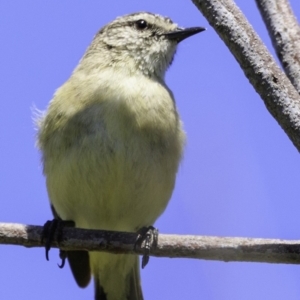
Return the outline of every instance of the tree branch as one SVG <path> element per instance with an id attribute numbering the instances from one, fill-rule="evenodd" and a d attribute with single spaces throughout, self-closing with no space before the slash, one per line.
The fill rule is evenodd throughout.
<path id="1" fill-rule="evenodd" d="M 300 150 L 300 99 L 299 95 L 289 80 L 276 64 L 263 43 L 257 35 L 242 13 L 237 7 L 232 0 L 192 0 L 195 4 L 228 47 L 242 68 L 246 76 L 263 100 L 267 108 L 289 137 L 299 152 Z"/>
<path id="2" fill-rule="evenodd" d="M 158 243 L 156 247 L 151 249 L 151 256 L 177 258 L 191 258 L 211 260 L 226 261 L 260 262 L 271 263 L 300 264 L 300 240 L 257 239 L 251 238 L 236 238 L 222 237 L 165 235 L 159 234 Z M 104 251 L 114 253 L 143 254 L 143 250 L 139 247 L 134 250 L 135 241 L 138 234 L 132 233 L 92 230 L 73 228 L 64 228 L 59 248 L 66 250 L 75 250 Z M 25 225 L 19 224 L 0 223 L 0 244 L 15 245 L 20 245 L 28 247 L 44 247 L 41 242 L 42 226 Z M 52 246 L 58 248 L 58 243 L 54 241 Z"/>
<path id="3" fill-rule="evenodd" d="M 288 0 L 255 0 L 267 28 L 275 50 L 280 61 L 288 77 L 300 95 L 300 28 Z"/>

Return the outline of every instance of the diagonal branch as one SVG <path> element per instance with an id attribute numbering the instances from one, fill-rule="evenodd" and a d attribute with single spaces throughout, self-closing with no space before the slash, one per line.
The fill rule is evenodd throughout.
<path id="1" fill-rule="evenodd" d="M 263 43 L 257 35 L 242 13 L 232 0 L 193 0 L 194 3 L 206 18 L 211 26 L 213 27 L 232 53 L 242 68 L 246 76 L 263 100 L 268 110 L 277 121 L 289 137 L 299 152 L 300 150 L 300 99 L 299 95 L 289 80 L 277 65 Z"/>
<path id="2" fill-rule="evenodd" d="M 199 236 L 193 236 L 165 235 L 159 234 L 158 243 L 156 247 L 151 249 L 151 255 L 158 257 L 183 258 L 190 258 L 225 261 L 262 262 L 271 263 L 300 264 L 300 241 L 269 239 L 239 238 Z M 104 251 L 114 253 L 143 254 L 143 250 L 139 247 L 134 251 L 134 246 L 137 235 L 136 233 L 114 232 L 110 231 L 90 230 L 74 228 L 63 228 L 62 240 L 59 244 L 60 248 L 66 250 L 77 250 Z M 42 226 L 37 226 L 17 224 L 0 223 L 0 244 L 13 245 L 19 245 L 29 247 L 43 247 L 41 240 Z M 58 243 L 54 242 L 53 247 L 58 248 Z"/>
<path id="3" fill-rule="evenodd" d="M 264 21 L 266 25 L 275 50 L 280 61 L 288 77 L 300 95 L 300 27 L 290 5 L 288 0 L 255 0 Z"/>

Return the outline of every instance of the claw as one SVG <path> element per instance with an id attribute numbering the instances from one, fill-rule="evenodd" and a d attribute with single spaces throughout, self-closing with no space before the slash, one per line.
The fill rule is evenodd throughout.
<path id="1" fill-rule="evenodd" d="M 75 227 L 75 223 L 72 221 L 64 221 L 60 219 L 54 219 L 50 221 L 48 221 L 45 223 L 43 228 L 41 241 L 43 244 L 45 239 L 45 253 L 47 261 L 49 261 L 49 252 L 51 248 L 51 245 L 54 239 L 55 235 L 56 234 L 57 234 L 57 238 L 56 239 L 58 243 L 61 241 L 62 237 L 62 229 L 65 227 Z M 66 251 L 60 250 L 60 252 L 61 264 L 58 264 L 59 267 L 62 268 L 64 267 L 66 258 L 67 258 L 67 254 Z"/>
<path id="2" fill-rule="evenodd" d="M 67 252 L 63 250 L 60 250 L 59 255 L 59 256 L 61 260 L 61 264 L 58 264 L 58 267 L 62 269 L 64 267 L 67 256 Z"/>
<path id="3" fill-rule="evenodd" d="M 134 248 L 135 250 L 137 245 L 143 243 L 141 242 L 145 241 L 143 249 L 144 249 L 144 254 L 142 258 L 142 270 L 148 264 L 150 257 L 150 252 L 152 247 L 156 247 L 158 240 L 158 231 L 155 227 L 151 226 L 147 226 L 149 227 L 144 227 L 139 230 L 138 232 L 138 236 L 135 243 Z"/>
<path id="4" fill-rule="evenodd" d="M 46 260 L 49 261 L 49 252 L 51 248 L 51 244 L 54 239 L 55 232 L 56 232 L 59 220 L 58 219 L 54 219 L 51 221 L 47 221 L 44 225 L 42 233 L 42 237 L 41 242 L 43 243 L 45 238 L 45 250 Z"/>

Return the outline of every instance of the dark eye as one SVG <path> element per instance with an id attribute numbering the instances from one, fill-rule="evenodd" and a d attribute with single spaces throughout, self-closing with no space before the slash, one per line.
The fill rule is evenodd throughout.
<path id="1" fill-rule="evenodd" d="M 145 30 L 143 29 L 147 28 L 148 24 L 145 20 L 141 19 L 139 21 L 138 19 L 135 23 L 135 27 L 139 30 Z"/>

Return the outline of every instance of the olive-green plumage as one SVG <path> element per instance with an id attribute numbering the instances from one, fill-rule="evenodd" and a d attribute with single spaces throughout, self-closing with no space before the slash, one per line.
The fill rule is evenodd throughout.
<path id="1" fill-rule="evenodd" d="M 183 30 L 167 18 L 147 13 L 137 13 L 118 18 L 99 31 L 77 67 L 67 82 L 57 90 L 45 114 L 39 121 L 38 143 L 43 155 L 43 161 L 50 201 L 57 215 L 64 220 L 74 220 L 76 227 L 125 231 L 136 231 L 142 227 L 152 225 L 166 207 L 173 191 L 177 171 L 182 154 L 185 138 L 172 93 L 164 83 L 164 75 L 173 58 L 178 42 L 183 38 L 168 37 L 167 33 Z M 133 255 L 118 255 L 100 252 L 84 253 L 77 253 L 70 252 L 68 256 L 74 276 L 80 286 L 87 286 L 90 276 L 90 269 L 95 279 L 96 299 L 119 300 L 139 300 L 143 298 L 140 283 L 138 257 Z"/>

